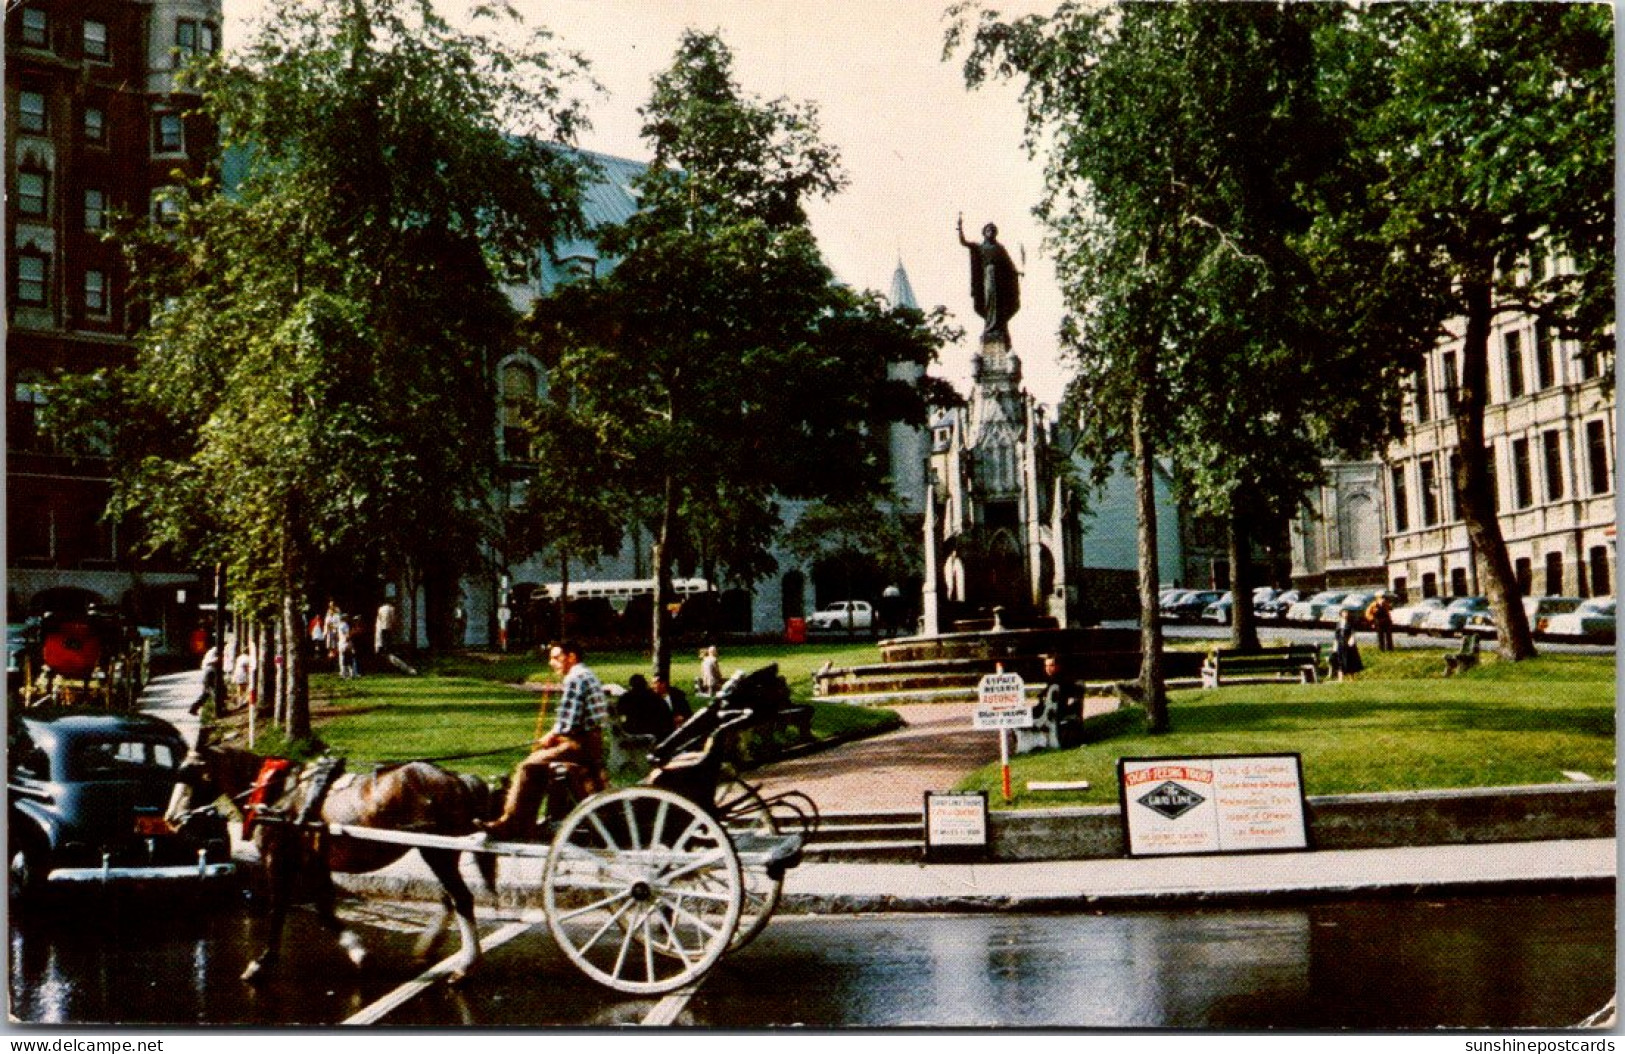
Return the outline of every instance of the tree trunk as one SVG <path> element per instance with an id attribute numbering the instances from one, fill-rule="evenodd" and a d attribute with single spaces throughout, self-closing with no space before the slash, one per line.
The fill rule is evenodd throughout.
<path id="1" fill-rule="evenodd" d="M 1157 590 L 1159 579 L 1157 521 L 1153 450 L 1148 432 L 1147 411 L 1148 387 L 1143 384 L 1137 386 L 1133 398 L 1131 422 L 1138 511 L 1138 571 L 1141 615 L 1141 651 L 1140 692 L 1147 712 L 1148 732 L 1159 733 L 1167 731 L 1169 723 L 1162 659 L 1162 636 Z"/>
<path id="2" fill-rule="evenodd" d="M 214 640 L 223 668 L 226 661 L 227 606 L 226 591 L 227 574 L 225 563 L 217 563 L 215 570 L 214 593 L 215 606 L 214 619 Z M 216 715 L 224 712 L 226 696 L 226 677 L 222 676 L 214 682 L 214 703 Z"/>
<path id="3" fill-rule="evenodd" d="M 1499 522 L 1484 439 L 1484 418 L 1488 385 L 1488 354 L 1493 308 L 1490 267 L 1485 265 L 1463 281 L 1466 319 L 1462 350 L 1462 366 L 1454 413 L 1459 450 L 1459 478 L 1455 480 L 1461 513 L 1471 544 L 1478 580 L 1489 602 L 1498 632 L 1496 649 L 1501 658 L 1516 661 L 1537 655 Z"/>
<path id="4" fill-rule="evenodd" d="M 273 622 L 262 618 L 256 624 L 256 644 L 258 656 L 255 678 L 256 708 L 259 715 L 268 717 L 273 713 L 275 705 L 277 658 L 276 637 L 273 628 Z M 309 646 L 308 632 L 302 630 L 302 636 L 294 645 L 303 649 Z"/>
<path id="5" fill-rule="evenodd" d="M 569 587 L 570 583 L 569 570 L 569 556 L 567 551 L 561 550 L 559 555 L 560 563 L 560 593 L 557 614 L 557 632 L 559 640 L 564 640 L 569 636 L 568 623 Z"/>
<path id="6" fill-rule="evenodd" d="M 656 537 L 651 554 L 656 583 L 652 619 L 651 662 L 653 675 L 669 681 L 672 644 L 670 630 L 670 616 L 668 608 L 674 594 L 671 567 L 671 542 L 676 520 L 677 494 L 675 479 L 668 474 L 665 481 L 665 490 Z"/>
<path id="7" fill-rule="evenodd" d="M 1233 506 L 1229 520 L 1229 555 L 1231 570 L 1231 646 L 1245 651 L 1257 651 L 1260 646 L 1251 598 L 1254 582 L 1251 561 L 1251 541 L 1244 512 Z"/>

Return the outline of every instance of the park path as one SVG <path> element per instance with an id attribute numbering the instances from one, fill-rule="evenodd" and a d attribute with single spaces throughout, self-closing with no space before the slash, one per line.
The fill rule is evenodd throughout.
<path id="1" fill-rule="evenodd" d="M 896 706 L 906 725 L 895 731 L 806 756 L 769 764 L 754 771 L 750 779 L 762 781 L 764 792 L 797 790 L 811 796 L 822 812 L 920 811 L 925 791 L 948 791 L 968 772 L 999 758 L 998 739 L 994 733 L 972 730 L 973 701 L 945 703 L 915 703 Z"/>

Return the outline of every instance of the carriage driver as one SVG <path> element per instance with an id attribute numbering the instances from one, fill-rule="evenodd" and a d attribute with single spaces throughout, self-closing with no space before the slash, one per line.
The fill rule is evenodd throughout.
<path id="1" fill-rule="evenodd" d="M 563 679 L 563 693 L 552 729 L 536 743 L 533 752 L 516 767 L 501 817 L 480 825 L 491 837 L 507 840 L 524 840 L 534 836 L 536 816 L 548 789 L 549 765 L 569 762 L 571 788 L 579 799 L 604 788 L 608 784 L 604 770 L 603 731 L 607 724 L 608 712 L 602 684 L 594 672 L 583 662 L 583 653 L 577 642 L 565 640 L 550 648 L 550 665 Z"/>

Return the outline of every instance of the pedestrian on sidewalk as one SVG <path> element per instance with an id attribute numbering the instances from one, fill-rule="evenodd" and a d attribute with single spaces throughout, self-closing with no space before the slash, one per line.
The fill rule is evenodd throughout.
<path id="1" fill-rule="evenodd" d="M 250 646 L 239 652 L 234 664 L 233 675 L 237 705 L 245 707 L 251 703 L 251 686 L 256 663 Z"/>
<path id="2" fill-rule="evenodd" d="M 202 687 L 199 695 L 190 707 L 188 712 L 193 715 L 199 714 L 206 703 L 215 700 L 223 702 L 225 689 L 224 684 L 223 661 L 218 647 L 210 647 L 205 651 L 201 666 L 203 677 Z"/>

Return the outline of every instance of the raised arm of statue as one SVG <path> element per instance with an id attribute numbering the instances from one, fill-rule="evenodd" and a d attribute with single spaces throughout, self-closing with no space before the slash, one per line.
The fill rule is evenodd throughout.
<path id="1" fill-rule="evenodd" d="M 956 227 L 959 243 L 963 246 L 969 248 L 975 248 L 976 244 L 965 239 L 963 231 L 963 215 L 960 213 L 957 220 Z"/>

